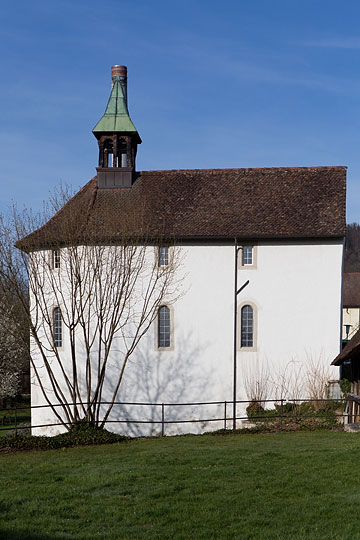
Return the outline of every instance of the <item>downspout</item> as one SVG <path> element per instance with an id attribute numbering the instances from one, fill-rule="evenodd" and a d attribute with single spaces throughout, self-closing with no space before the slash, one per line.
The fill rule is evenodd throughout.
<path id="1" fill-rule="evenodd" d="M 234 332 L 233 355 L 233 430 L 237 429 L 236 428 L 236 417 L 237 385 L 237 336 L 238 317 L 237 300 L 238 295 L 249 283 L 248 279 L 238 290 L 238 257 L 239 251 L 243 250 L 243 246 L 238 246 L 236 237 L 234 240 L 234 250 L 235 248 L 234 257 L 235 261 L 234 276 Z"/>
<path id="2" fill-rule="evenodd" d="M 238 250 L 237 239 L 235 238 L 234 246 L 235 250 L 234 255 L 235 262 L 234 287 L 234 332 L 233 355 L 233 430 L 237 429 L 236 428 L 236 408 L 237 386 L 237 292 L 237 280 L 238 254 Z"/>
<path id="3" fill-rule="evenodd" d="M 342 335 L 343 337 L 343 301 L 344 279 L 344 271 L 346 240 L 346 235 L 343 239 L 342 259 L 341 270 L 341 283 L 340 306 L 340 345 L 339 349 L 341 353 L 343 347 L 342 345 L 343 341 Z M 339 369 L 338 376 L 340 380 L 342 377 L 342 363 Z M 359 316 L 360 314 L 360 309 L 359 311 Z"/>

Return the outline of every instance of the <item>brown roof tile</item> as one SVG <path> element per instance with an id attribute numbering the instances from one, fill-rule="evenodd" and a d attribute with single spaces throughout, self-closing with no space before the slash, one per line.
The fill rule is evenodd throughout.
<path id="1" fill-rule="evenodd" d="M 360 307 L 360 272 L 353 272 L 349 273 L 344 273 L 343 278 L 343 307 Z"/>
<path id="2" fill-rule="evenodd" d="M 233 238 L 245 239 L 288 238 L 321 238 L 342 237 L 345 232 L 345 211 L 346 167 L 300 167 L 296 168 L 278 168 L 152 171 L 139 172 L 133 186 L 127 189 L 98 189 L 95 177 L 43 227 L 18 243 L 19 248 L 29 250 L 53 243 L 85 239 L 120 240 L 123 234 L 146 235 L 156 238 L 198 239 Z"/>

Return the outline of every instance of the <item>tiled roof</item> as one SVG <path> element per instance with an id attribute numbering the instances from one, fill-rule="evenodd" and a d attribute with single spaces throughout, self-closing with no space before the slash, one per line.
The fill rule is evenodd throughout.
<path id="1" fill-rule="evenodd" d="M 360 350 L 360 330 L 358 330 L 340 353 L 335 359 L 332 363 L 332 365 L 337 365 L 337 366 L 341 365 L 344 361 L 349 359 L 356 353 Z"/>
<path id="2" fill-rule="evenodd" d="M 349 273 L 344 273 L 343 278 L 343 307 L 360 307 L 360 272 L 353 272 Z"/>
<path id="3" fill-rule="evenodd" d="M 97 189 L 96 177 L 90 181 L 43 227 L 18 243 L 18 247 L 28 250 L 58 242 L 62 243 L 91 240 L 120 241 L 123 235 L 143 236 L 168 239 L 224 239 L 228 238 L 249 239 L 329 238 L 343 236 L 345 232 L 345 213 L 346 167 L 300 167 L 292 168 L 226 169 L 210 170 L 176 170 L 139 172 L 132 187 L 125 189 Z"/>

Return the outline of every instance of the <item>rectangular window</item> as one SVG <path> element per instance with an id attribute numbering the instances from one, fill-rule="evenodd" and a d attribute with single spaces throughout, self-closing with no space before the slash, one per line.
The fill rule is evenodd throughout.
<path id="1" fill-rule="evenodd" d="M 165 266 L 169 264 L 169 248 L 167 247 L 159 247 L 158 258 L 158 266 Z"/>
<path id="2" fill-rule="evenodd" d="M 242 252 L 242 265 L 252 265 L 253 263 L 253 246 L 244 246 Z"/>
<path id="3" fill-rule="evenodd" d="M 55 307 L 53 311 L 53 332 L 54 346 L 57 348 L 62 347 L 62 318 L 61 311 L 59 307 Z"/>
<path id="4" fill-rule="evenodd" d="M 161 306 L 158 311 L 158 348 L 162 348 L 166 347 L 167 348 L 171 346 L 171 328 L 170 311 L 169 307 L 165 306 Z"/>
<path id="5" fill-rule="evenodd" d="M 53 269 L 59 269 L 60 267 L 60 249 L 54 249 L 56 250 L 52 250 L 52 265 Z"/>

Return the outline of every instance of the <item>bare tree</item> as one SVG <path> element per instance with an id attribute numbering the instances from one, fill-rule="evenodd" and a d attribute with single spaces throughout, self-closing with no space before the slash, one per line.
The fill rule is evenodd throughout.
<path id="1" fill-rule="evenodd" d="M 16 262 L 12 258 L 8 261 L 11 268 L 11 272 L 4 272 L 4 265 L 0 259 L 0 374 L 0 399 L 7 397 L 14 397 L 20 392 L 23 373 L 28 371 L 29 365 L 29 327 L 24 316 L 21 301 L 28 302 L 28 293 L 26 281 L 23 274 L 18 270 Z M 8 249 L 10 239 L 8 234 L 9 230 L 5 225 L 4 219 L 0 217 L 0 243 L 7 251 L 14 252 L 14 248 Z"/>
<path id="2" fill-rule="evenodd" d="M 20 393 L 23 374 L 27 371 L 29 363 L 28 352 L 29 342 L 29 334 L 26 327 L 22 326 L 16 304 L 13 298 L 3 296 L 0 301 L 4 308 L 0 310 L 0 400 L 10 397 L 14 397 Z"/>
<path id="3" fill-rule="evenodd" d="M 177 248 L 171 245 L 169 265 L 158 265 L 157 252 L 161 241 L 148 237 L 144 225 L 141 235 L 134 235 L 130 220 L 115 241 L 110 242 L 106 237 L 106 231 L 97 229 L 94 236 L 79 237 L 76 227 L 76 216 L 71 216 L 65 222 L 57 239 L 46 236 L 46 226 L 42 228 L 42 246 L 36 246 L 22 241 L 20 250 L 13 250 L 15 241 L 26 236 L 31 231 L 39 228 L 46 218 L 13 210 L 11 222 L 2 219 L 0 242 L 0 275 L 7 288 L 7 293 L 15 296 L 21 309 L 21 318 L 26 321 L 31 335 L 30 359 L 34 384 L 38 385 L 45 400 L 59 421 L 68 429 L 81 420 L 103 428 L 114 405 L 129 359 L 157 316 L 158 309 L 164 302 L 173 303 L 179 295 L 181 278 L 179 278 L 180 256 Z M 28 294 L 16 284 L 18 275 L 28 284 Z M 61 205 L 66 197 L 61 189 L 53 202 L 56 208 L 60 197 Z M 0 292 L 5 293 L 4 286 Z"/>

